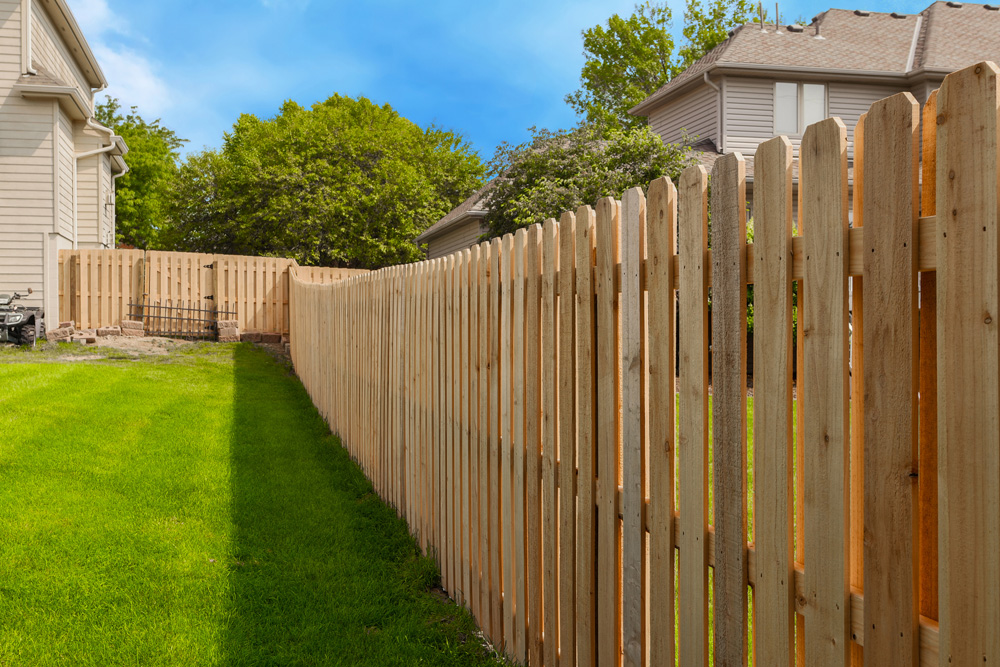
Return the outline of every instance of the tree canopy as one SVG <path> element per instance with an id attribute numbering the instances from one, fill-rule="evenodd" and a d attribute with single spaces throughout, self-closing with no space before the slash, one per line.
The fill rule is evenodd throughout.
<path id="1" fill-rule="evenodd" d="M 585 120 L 603 131 L 646 125 L 645 118 L 631 116 L 628 111 L 649 96 L 695 61 L 726 39 L 729 30 L 754 19 L 755 7 L 747 0 L 703 0 L 686 0 L 682 33 L 685 41 L 676 52 L 672 33 L 672 14 L 667 4 L 647 2 L 636 5 L 633 14 L 626 19 L 614 13 L 604 25 L 598 25 L 583 31 L 585 63 L 581 71 L 581 88 L 566 96 L 566 100 Z"/>
<path id="2" fill-rule="evenodd" d="M 504 142 L 489 165 L 491 174 L 496 177 L 486 197 L 488 236 L 495 237 L 514 231 L 519 227 L 536 223 L 586 204 L 592 205 L 601 197 L 620 194 L 631 187 L 646 187 L 655 178 L 667 176 L 675 180 L 691 161 L 680 146 L 666 144 L 646 126 L 600 132 L 592 125 L 582 124 L 573 130 L 556 132 L 531 128 L 532 139 L 515 147 Z"/>
<path id="3" fill-rule="evenodd" d="M 180 250 L 293 257 L 301 264 L 371 268 L 417 260 L 422 255 L 412 239 L 481 186 L 485 168 L 462 135 L 435 127 L 422 128 L 397 114 L 389 105 L 378 106 L 367 99 L 336 95 L 307 109 L 289 100 L 275 117 L 266 120 L 244 113 L 226 135 L 222 150 L 193 154 L 181 167 L 173 190 L 172 227 L 167 239 L 169 247 Z"/>
<path id="4" fill-rule="evenodd" d="M 126 162 L 130 171 L 116 181 L 116 242 L 142 248 L 156 247 L 161 233 L 167 223 L 171 183 L 176 175 L 180 149 L 185 142 L 172 130 L 163 126 L 159 118 L 150 122 L 143 119 L 134 105 L 128 112 L 122 112 L 119 99 L 106 97 L 104 102 L 97 104 L 95 111 L 96 119 L 124 139 L 129 148 Z"/>

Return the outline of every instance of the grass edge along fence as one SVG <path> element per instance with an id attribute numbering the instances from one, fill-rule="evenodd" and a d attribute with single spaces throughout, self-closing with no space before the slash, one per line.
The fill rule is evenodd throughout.
<path id="1" fill-rule="evenodd" d="M 792 234 L 792 145 L 782 137 L 761 144 L 755 158 L 755 243 L 745 244 L 745 167 L 739 154 L 720 157 L 712 173 L 712 251 L 708 251 L 707 176 L 700 166 L 684 171 L 677 189 L 665 178 L 628 193 L 444 258 L 386 269 L 329 285 L 308 285 L 291 275 L 291 336 L 294 365 L 322 415 L 441 566 L 444 588 L 473 611 L 485 633 L 515 659 L 535 665 L 655 665 L 708 665 L 711 580 L 714 663 L 729 664 L 792 665 L 880 665 L 993 664 L 1000 659 L 1000 300 L 998 68 L 985 62 L 950 75 L 922 110 L 923 180 L 918 179 L 921 110 L 908 92 L 875 102 L 856 128 L 854 227 L 849 228 L 846 126 L 835 118 L 808 127 L 801 144 L 798 234 Z M 744 372 L 747 283 L 755 284 L 753 492 L 748 499 L 747 405 Z M 792 281 L 800 294 L 799 358 L 792 358 Z M 714 488 L 709 490 L 709 349 L 715 358 L 711 410 Z M 679 327 L 679 397 L 675 411 L 674 327 Z M 849 331 L 849 285 L 853 282 L 853 341 Z M 793 404 L 792 365 L 802 379 Z M 707 326 L 709 286 L 713 293 L 711 334 Z"/>

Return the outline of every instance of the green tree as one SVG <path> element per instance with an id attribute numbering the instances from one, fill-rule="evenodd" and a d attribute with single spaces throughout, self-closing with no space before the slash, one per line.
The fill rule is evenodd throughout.
<path id="1" fill-rule="evenodd" d="M 130 171 L 116 181 L 116 242 L 143 248 L 157 247 L 158 238 L 166 223 L 170 185 L 176 173 L 180 149 L 185 142 L 172 130 L 163 126 L 160 120 L 145 121 L 134 106 L 126 113 L 122 111 L 118 98 L 106 97 L 104 102 L 97 104 L 95 111 L 96 119 L 122 137 L 130 149 L 125 159 Z"/>
<path id="2" fill-rule="evenodd" d="M 678 72 L 673 60 L 674 42 L 670 32 L 672 25 L 672 14 L 666 3 L 659 5 L 647 2 L 636 5 L 634 13 L 626 19 L 614 13 L 608 20 L 606 26 L 598 25 L 582 32 L 586 61 L 581 72 L 581 88 L 564 99 L 590 123 L 600 128 L 627 128 L 646 124 L 644 119 L 631 116 L 626 112 L 655 91 Z"/>
<path id="3" fill-rule="evenodd" d="M 583 31 L 585 63 L 581 71 L 581 88 L 564 98 L 585 121 L 606 132 L 613 128 L 629 128 L 647 124 L 644 118 L 632 116 L 627 111 L 651 95 L 671 79 L 724 40 L 730 30 L 755 18 L 754 6 L 747 0 L 704 0 L 686 0 L 682 32 L 685 40 L 676 54 L 672 34 L 672 14 L 667 4 L 645 3 L 636 5 L 634 13 L 626 19 L 616 14 L 609 18 L 606 25 L 598 25 Z"/>
<path id="4" fill-rule="evenodd" d="M 400 116 L 388 105 L 378 106 L 366 99 L 336 95 L 307 109 L 289 100 L 275 117 L 266 120 L 244 113 L 225 137 L 222 151 L 195 154 L 182 166 L 173 193 L 171 245 L 174 249 L 259 255 L 277 255 L 295 258 L 300 264 L 370 268 L 413 261 L 422 256 L 412 239 L 481 186 L 485 168 L 461 135 L 435 127 L 422 128 Z"/>
<path id="5" fill-rule="evenodd" d="M 756 7 L 747 0 L 707 0 L 703 7 L 701 0 L 687 0 L 684 15 L 683 35 L 686 41 L 679 51 L 680 61 L 680 70 L 685 69 L 727 39 L 729 30 L 754 20 L 756 13 Z"/>
<path id="6" fill-rule="evenodd" d="M 666 145 L 647 126 L 598 132 L 593 126 L 583 124 L 570 131 L 553 132 L 532 128 L 532 140 L 516 146 L 501 144 L 489 166 L 496 177 L 486 198 L 488 236 L 496 237 L 587 204 L 592 205 L 601 197 L 618 195 L 636 185 L 645 189 L 654 178 L 666 176 L 676 180 L 681 170 L 691 162 L 679 145 Z"/>

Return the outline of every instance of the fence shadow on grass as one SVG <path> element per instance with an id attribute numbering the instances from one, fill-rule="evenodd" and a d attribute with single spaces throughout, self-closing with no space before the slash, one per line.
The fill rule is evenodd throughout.
<path id="1" fill-rule="evenodd" d="M 235 349 L 234 425 L 231 436 L 231 517 L 233 532 L 229 572 L 231 609 L 223 642 L 229 664 L 413 664 L 422 659 L 435 664 L 469 664 L 485 657 L 475 638 L 472 618 L 427 592 L 437 577 L 433 561 L 419 557 L 405 524 L 374 494 L 371 485 L 330 432 L 298 380 L 261 349 L 239 344 Z"/>

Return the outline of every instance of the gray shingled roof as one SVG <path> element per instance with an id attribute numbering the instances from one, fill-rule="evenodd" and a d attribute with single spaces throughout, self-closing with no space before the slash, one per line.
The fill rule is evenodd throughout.
<path id="1" fill-rule="evenodd" d="M 799 33 L 781 25 L 777 31 L 773 24 L 750 23 L 737 28 L 729 38 L 630 111 L 637 115 L 647 115 L 651 109 L 693 80 L 716 68 L 748 66 L 763 69 L 828 69 L 904 77 L 926 70 L 955 70 L 990 57 L 1000 60 L 1000 12 L 980 4 L 964 4 L 940 1 L 931 5 L 919 14 L 902 14 L 831 9 L 819 15 Z"/>

